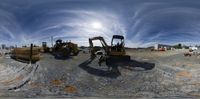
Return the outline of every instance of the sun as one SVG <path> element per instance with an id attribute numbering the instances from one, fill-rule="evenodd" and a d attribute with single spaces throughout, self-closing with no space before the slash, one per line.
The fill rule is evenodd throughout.
<path id="1" fill-rule="evenodd" d="M 92 28 L 97 29 L 101 29 L 102 28 L 102 24 L 99 22 L 94 22 L 90 25 L 92 25 Z"/>

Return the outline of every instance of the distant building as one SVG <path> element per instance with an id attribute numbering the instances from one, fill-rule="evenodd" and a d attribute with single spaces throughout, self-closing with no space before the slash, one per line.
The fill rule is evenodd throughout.
<path id="1" fill-rule="evenodd" d="M 194 46 L 188 48 L 191 50 L 198 50 L 198 47 Z"/>
<path id="2" fill-rule="evenodd" d="M 1 47 L 1 49 L 6 49 L 6 45 L 4 44 L 2 44 Z"/>
<path id="3" fill-rule="evenodd" d="M 169 45 L 159 44 L 155 44 L 154 46 L 154 50 L 171 50 L 172 48 L 173 47 Z"/>
<path id="4" fill-rule="evenodd" d="M 14 49 L 15 47 L 14 46 L 10 46 L 9 49 Z"/>

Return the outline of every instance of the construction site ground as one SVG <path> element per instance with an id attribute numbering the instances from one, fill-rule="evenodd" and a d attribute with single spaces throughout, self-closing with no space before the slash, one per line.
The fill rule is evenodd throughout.
<path id="1" fill-rule="evenodd" d="M 113 64 L 106 65 L 104 62 L 100 67 L 98 63 L 98 58 L 91 60 L 90 55 L 85 48 L 85 51 L 81 51 L 78 56 L 72 56 L 68 58 L 64 59 L 55 59 L 53 55 L 47 53 L 41 55 L 41 60 L 35 64 L 30 65 L 19 62 L 11 59 L 7 56 L 0 57 L 0 96 L 5 97 L 73 97 L 98 97 L 105 98 L 103 97 L 116 98 L 129 98 L 133 97 L 142 98 L 146 97 L 157 98 L 195 98 L 200 97 L 200 60 L 199 62 L 200 56 L 196 55 L 185 57 L 183 53 L 189 50 L 173 50 L 160 52 L 158 51 L 153 51 L 142 49 L 127 49 L 127 54 L 131 56 L 131 61 L 123 63 L 113 62 Z M 113 71 L 108 71 L 108 67 L 114 67 Z"/>

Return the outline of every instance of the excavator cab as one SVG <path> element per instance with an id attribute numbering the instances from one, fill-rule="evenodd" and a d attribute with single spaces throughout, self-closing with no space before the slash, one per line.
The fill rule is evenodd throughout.
<path id="1" fill-rule="evenodd" d="M 113 35 L 113 37 L 111 43 L 111 52 L 110 50 L 111 53 L 109 54 L 113 55 L 117 55 L 121 56 L 126 54 L 125 51 L 125 46 L 124 48 L 125 44 L 124 41 L 124 37 L 120 35 Z"/>
<path id="2" fill-rule="evenodd" d="M 61 39 L 57 39 L 59 40 L 56 40 L 56 45 L 61 45 L 62 44 L 62 40 Z"/>

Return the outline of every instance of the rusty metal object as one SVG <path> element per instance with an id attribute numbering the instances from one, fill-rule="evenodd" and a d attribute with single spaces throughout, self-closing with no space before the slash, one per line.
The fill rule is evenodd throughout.
<path id="1" fill-rule="evenodd" d="M 62 83 L 62 81 L 58 79 L 54 79 L 56 80 L 52 80 L 51 83 L 52 85 L 57 86 L 61 85 Z"/>
<path id="2" fill-rule="evenodd" d="M 64 91 L 68 93 L 76 93 L 77 92 L 77 88 L 74 86 L 65 86 Z"/>
<path id="3" fill-rule="evenodd" d="M 191 56 L 193 55 L 189 52 L 185 53 L 184 52 L 184 56 Z"/>
<path id="4" fill-rule="evenodd" d="M 181 71 L 175 74 L 177 75 L 175 76 L 180 77 L 191 78 L 192 76 L 192 74 L 190 72 L 186 71 Z"/>

